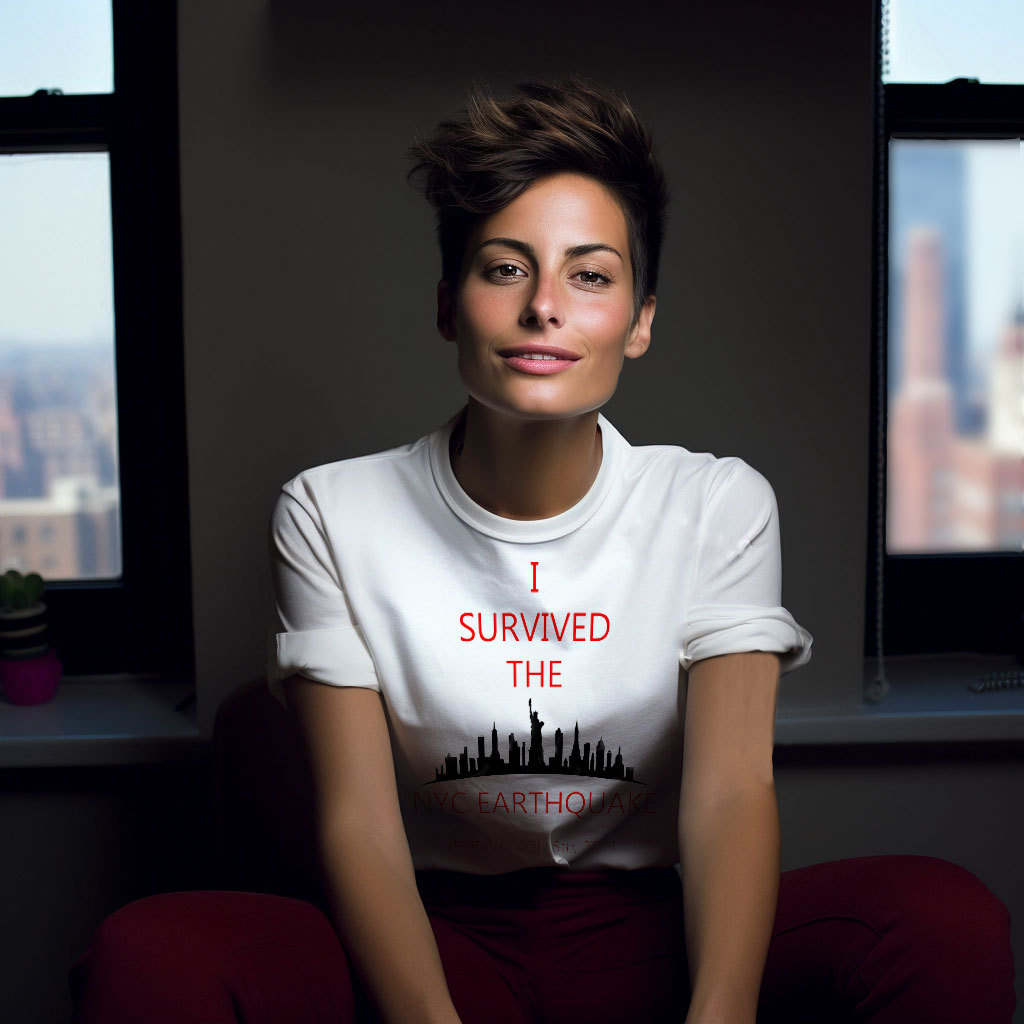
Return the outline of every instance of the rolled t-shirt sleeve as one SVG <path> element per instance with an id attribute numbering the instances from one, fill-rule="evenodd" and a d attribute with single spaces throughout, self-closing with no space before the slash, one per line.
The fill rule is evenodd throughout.
<path id="1" fill-rule="evenodd" d="M 773 489 L 765 477 L 740 459 L 719 459 L 718 471 L 709 486 L 697 549 L 692 589 L 680 656 L 681 667 L 688 670 L 693 662 L 712 656 L 758 650 L 779 653 L 782 674 L 805 664 L 810 658 L 812 638 L 781 605 L 781 553 L 777 506 Z"/>
<path id="2" fill-rule="evenodd" d="M 282 680 L 294 674 L 334 686 L 354 686 L 381 690 L 373 660 L 354 618 L 324 530 L 318 520 L 318 515 L 286 490 L 279 495 L 272 514 L 270 528 L 271 569 L 275 600 L 275 617 L 268 656 L 268 683 L 273 694 L 285 704 Z"/>

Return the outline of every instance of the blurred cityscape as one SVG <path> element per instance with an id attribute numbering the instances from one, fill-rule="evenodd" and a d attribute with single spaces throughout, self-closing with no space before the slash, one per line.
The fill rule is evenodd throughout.
<path id="1" fill-rule="evenodd" d="M 38 571 L 48 580 L 117 578 L 121 570 L 116 398 L 111 344 L 47 346 L 36 344 L 22 346 L 0 345 L 0 570 Z"/>
<path id="2" fill-rule="evenodd" d="M 964 145 L 920 146 L 902 144 L 892 150 L 890 196 L 890 272 L 887 544 L 890 554 L 950 551 L 1021 551 L 1024 547 L 1024 291 L 1006 295 L 1002 328 L 980 345 L 969 346 L 965 326 L 970 296 L 965 294 L 969 255 L 965 241 Z M 1009 195 L 1007 203 L 1019 202 L 1019 197 Z"/>

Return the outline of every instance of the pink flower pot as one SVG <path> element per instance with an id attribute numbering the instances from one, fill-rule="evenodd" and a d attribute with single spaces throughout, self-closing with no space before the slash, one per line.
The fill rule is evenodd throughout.
<path id="1" fill-rule="evenodd" d="M 55 651 L 51 649 L 47 653 L 36 657 L 23 659 L 0 659 L 0 688 L 7 700 L 16 705 L 34 705 L 44 703 L 53 697 L 62 674 L 62 666 Z"/>

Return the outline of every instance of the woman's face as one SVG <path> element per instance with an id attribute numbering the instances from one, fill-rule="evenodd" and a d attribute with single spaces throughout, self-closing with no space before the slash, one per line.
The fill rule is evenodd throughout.
<path id="1" fill-rule="evenodd" d="M 579 174 L 560 173 L 541 180 L 500 211 L 480 219 L 468 241 L 461 279 L 456 289 L 442 280 L 438 290 L 438 327 L 443 337 L 457 344 L 459 373 L 470 396 L 496 412 L 527 419 L 571 418 L 602 407 L 614 392 L 624 357 L 638 358 L 648 347 L 655 300 L 649 296 L 635 321 L 626 217 L 613 194 L 601 184 Z"/>

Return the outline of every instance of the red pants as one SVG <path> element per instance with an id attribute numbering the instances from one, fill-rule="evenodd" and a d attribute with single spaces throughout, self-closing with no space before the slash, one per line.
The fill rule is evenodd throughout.
<path id="1" fill-rule="evenodd" d="M 842 1021 L 899 1024 L 1010 1024 L 1015 1005 L 1008 911 L 974 875 L 946 861 L 901 855 L 836 861 L 782 873 L 778 908 L 762 986 L 758 1022 L 820 1024 Z M 421 890 L 434 931 L 451 994 L 464 1024 L 654 1024 L 683 1021 L 688 994 L 680 884 L 674 870 L 574 872 L 543 869 L 485 878 L 430 872 L 420 876 Z M 352 982 L 347 957 L 328 918 L 313 904 L 270 895 L 226 891 L 163 894 L 134 902 L 109 916 L 71 972 L 76 1024 L 176 1024 L 350 1022 L 374 1019 Z"/>

